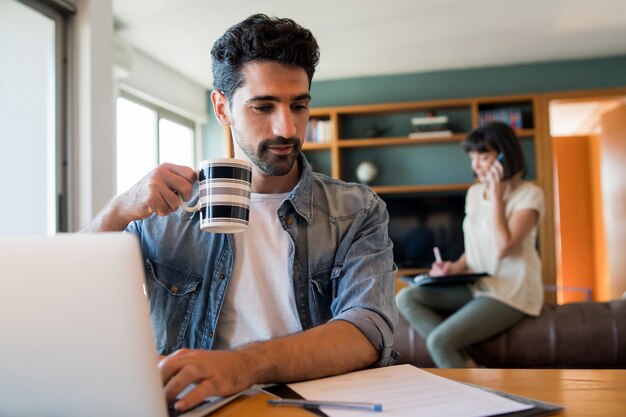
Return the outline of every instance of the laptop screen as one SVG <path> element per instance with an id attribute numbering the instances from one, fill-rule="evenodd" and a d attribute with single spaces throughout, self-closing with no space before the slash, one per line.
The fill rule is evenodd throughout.
<path id="1" fill-rule="evenodd" d="M 64 234 L 55 236 L 0 238 L 0 350 L 0 414 L 14 417 L 60 415 L 68 417 L 88 416 L 139 416 L 164 417 L 168 414 L 161 383 L 145 294 L 143 265 L 136 237 L 125 233 L 104 233 L 100 234 Z"/>

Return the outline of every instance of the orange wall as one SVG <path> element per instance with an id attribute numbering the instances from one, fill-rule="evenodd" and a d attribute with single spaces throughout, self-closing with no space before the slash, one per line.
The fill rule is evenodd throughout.
<path id="1" fill-rule="evenodd" d="M 560 303 L 584 300 L 585 296 L 584 292 L 567 289 L 572 288 L 595 289 L 595 258 L 592 197 L 590 152 L 589 139 L 585 137 L 557 137 L 552 140 L 558 184 L 558 208 L 560 235 L 560 259 L 556 261 L 558 266 L 557 284 L 566 288 L 557 298 Z"/>
<path id="2" fill-rule="evenodd" d="M 626 103 L 603 114 L 601 120 L 602 125 L 601 156 L 602 163 L 601 168 L 605 232 L 606 234 L 607 262 L 610 279 L 608 285 L 611 299 L 619 298 L 626 294 L 626 235 Z"/>
<path id="3" fill-rule="evenodd" d="M 601 152 L 601 136 L 589 136 L 591 188 L 593 219 L 594 248 L 595 272 L 595 276 L 594 299 L 601 301 L 606 301 L 611 299 L 609 284 L 610 280 L 608 264 L 604 223 L 602 196 L 601 174 L 600 170 Z"/>

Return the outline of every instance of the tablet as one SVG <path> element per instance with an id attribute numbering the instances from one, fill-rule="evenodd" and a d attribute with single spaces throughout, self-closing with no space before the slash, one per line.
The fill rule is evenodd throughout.
<path id="1" fill-rule="evenodd" d="M 401 279 L 411 285 L 416 286 L 431 285 L 436 286 L 467 283 L 472 283 L 481 278 L 491 276 L 485 272 L 473 272 L 469 273 L 454 274 L 442 276 L 431 276 L 427 274 L 419 274 L 414 276 L 410 275 L 404 275 Z"/>

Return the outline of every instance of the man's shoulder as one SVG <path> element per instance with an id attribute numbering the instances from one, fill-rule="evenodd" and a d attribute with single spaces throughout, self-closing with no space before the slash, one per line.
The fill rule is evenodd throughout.
<path id="1" fill-rule="evenodd" d="M 348 182 L 341 180 L 332 178 L 320 173 L 313 173 L 313 198 L 316 203 L 327 203 L 333 206 L 340 204 L 345 204 L 352 208 L 367 209 L 371 207 L 374 203 L 385 204 L 382 200 L 370 187 L 360 183 Z"/>
<path id="2" fill-rule="evenodd" d="M 366 196 L 375 196 L 376 194 L 369 186 L 362 184 L 353 182 L 349 182 L 333 178 L 330 177 L 324 174 L 313 172 L 313 180 L 314 186 L 339 191 L 349 191 Z"/>

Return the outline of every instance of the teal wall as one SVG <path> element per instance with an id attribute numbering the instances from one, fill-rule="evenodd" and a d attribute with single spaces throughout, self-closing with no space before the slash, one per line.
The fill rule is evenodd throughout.
<path id="1" fill-rule="evenodd" d="M 312 87 L 312 107 L 318 107 L 442 99 L 563 91 L 621 87 L 626 87 L 626 55 L 615 57 L 506 66 L 369 77 L 322 81 L 314 81 Z M 223 130 L 213 115 L 210 100 L 210 93 L 206 93 L 210 111 L 209 122 L 205 128 L 204 157 L 215 157 L 224 155 L 223 138 Z"/>
<path id="2" fill-rule="evenodd" d="M 210 97 L 210 90 L 207 93 L 207 108 L 209 113 L 207 116 L 207 122 L 203 130 L 203 135 L 204 139 L 203 144 L 203 155 L 201 159 L 207 159 L 219 157 L 223 157 L 225 155 L 224 142 L 224 129 L 218 122 L 213 111 L 212 103 Z"/>
<path id="3" fill-rule="evenodd" d="M 470 69 L 359 78 L 314 82 L 312 88 L 312 107 L 317 107 L 441 99 L 504 95 L 618 87 L 626 87 L 626 56 L 597 59 L 567 61 Z"/>

